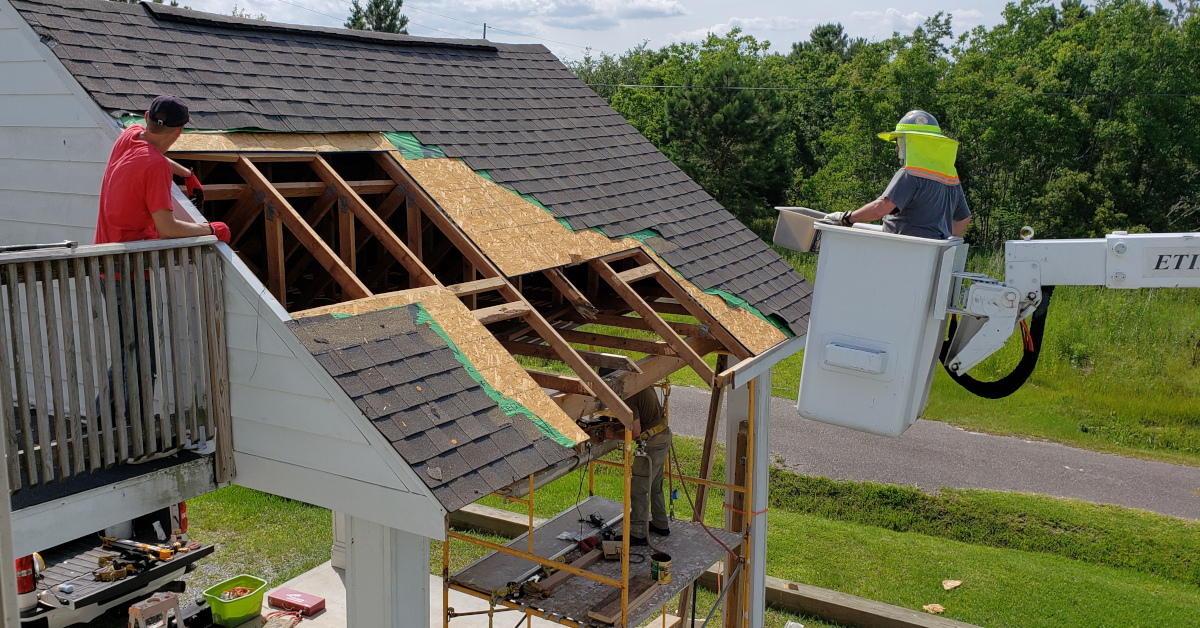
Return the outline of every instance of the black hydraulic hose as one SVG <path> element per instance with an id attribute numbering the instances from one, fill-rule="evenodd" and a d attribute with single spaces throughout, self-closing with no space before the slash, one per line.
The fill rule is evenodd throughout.
<path id="1" fill-rule="evenodd" d="M 1025 383 L 1034 371 L 1041 352 L 1045 321 L 1054 286 L 1043 286 L 1041 302 L 1032 315 L 1029 330 L 1032 349 L 1026 346 L 1021 360 L 1012 372 L 998 380 L 989 382 L 977 380 L 965 373 L 957 375 L 946 366 L 945 361 L 957 327 L 957 319 L 952 319 L 948 331 L 948 338 L 944 340 L 939 358 L 950 378 L 972 394 L 989 399 L 1000 399 L 1011 395 Z"/>

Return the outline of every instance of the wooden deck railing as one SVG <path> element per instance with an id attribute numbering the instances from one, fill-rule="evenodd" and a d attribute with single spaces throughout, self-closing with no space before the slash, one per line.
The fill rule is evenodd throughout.
<path id="1" fill-rule="evenodd" d="M 229 399 L 220 259 L 210 237 L 175 240 L 157 240 L 118 244 L 54 248 L 0 253 L 0 418 L 7 443 L 9 488 L 13 491 L 166 455 L 182 448 L 203 448 L 209 439 L 217 438 L 217 481 L 228 481 L 232 475 Z"/>

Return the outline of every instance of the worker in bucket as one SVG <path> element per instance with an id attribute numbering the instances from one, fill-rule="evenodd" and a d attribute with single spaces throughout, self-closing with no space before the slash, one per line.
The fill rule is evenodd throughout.
<path id="1" fill-rule="evenodd" d="M 894 142 L 903 167 L 897 171 L 884 191 L 877 199 L 855 210 L 828 214 L 822 222 L 850 226 L 857 222 L 866 223 L 882 218 L 884 232 L 935 239 L 946 239 L 963 236 L 969 224 L 971 215 L 955 167 L 958 142 L 942 135 L 937 119 L 925 111 L 913 110 L 904 115 L 897 124 L 894 131 L 878 134 L 881 139 Z"/>
<path id="2" fill-rule="evenodd" d="M 664 468 L 672 442 L 672 433 L 667 424 L 666 416 L 655 388 L 652 386 L 642 390 L 626 400 L 633 413 L 632 435 L 638 447 L 632 466 L 630 517 L 630 546 L 648 546 L 648 532 L 664 537 L 670 534 L 667 510 L 663 490 Z M 604 439 L 621 439 L 624 431 L 619 426 L 605 430 Z"/>

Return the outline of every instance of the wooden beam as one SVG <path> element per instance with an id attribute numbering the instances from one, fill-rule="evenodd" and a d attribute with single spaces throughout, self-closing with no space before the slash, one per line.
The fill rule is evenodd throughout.
<path id="1" fill-rule="evenodd" d="M 446 286 L 456 296 L 462 297 L 490 291 L 497 290 L 508 283 L 504 278 L 487 278 Z"/>
<path id="2" fill-rule="evenodd" d="M 539 371 L 527 369 L 525 370 L 540 387 L 552 389 L 568 393 L 591 396 L 594 396 L 582 381 L 578 378 L 546 373 Z"/>
<path id="3" fill-rule="evenodd" d="M 333 252 L 311 227 L 296 211 L 271 185 L 264 176 L 250 160 L 242 157 L 233 165 L 238 172 L 255 191 L 263 193 L 267 199 L 274 202 L 274 211 L 291 232 L 334 278 L 342 289 L 344 296 L 350 299 L 359 299 L 372 295 L 369 291 L 355 275 Z"/>
<path id="4" fill-rule="evenodd" d="M 603 378 L 609 387 L 624 398 L 628 398 L 687 365 L 683 358 L 664 356 L 649 356 L 636 362 L 640 372 L 633 372 L 627 369 L 607 375 Z M 604 406 L 594 397 L 562 393 L 550 396 L 564 411 L 570 417 L 576 420 L 583 416 L 600 410 Z M 687 343 L 701 356 L 721 348 L 720 343 L 710 339 L 688 338 Z M 509 344 L 520 343 L 503 343 L 507 349 Z"/>
<path id="5" fill-rule="evenodd" d="M 231 231 L 231 245 L 236 245 L 240 239 L 249 228 L 261 210 L 261 206 L 265 198 L 265 194 L 258 193 L 248 187 L 243 190 L 237 201 L 226 215 L 224 219 Z"/>
<path id="6" fill-rule="evenodd" d="M 376 163 L 402 188 L 407 190 L 406 202 L 408 206 L 416 206 L 454 245 L 464 256 L 468 258 L 482 276 L 486 278 L 504 276 L 500 271 L 466 235 L 428 196 L 392 156 L 386 153 L 373 153 Z"/>
<path id="7" fill-rule="evenodd" d="M 632 351 L 648 354 L 675 356 L 679 355 L 666 343 L 659 341 L 613 336 L 575 330 L 560 330 L 560 334 L 569 342 L 592 345 L 614 349 Z"/>
<path id="8" fill-rule="evenodd" d="M 530 305 L 523 303 L 505 303 L 495 306 L 474 310 L 472 313 L 479 322 L 485 325 L 528 315 L 531 311 Z"/>
<path id="9" fill-rule="evenodd" d="M 587 320 L 579 316 L 573 316 L 569 314 L 563 317 L 580 323 L 587 323 L 614 327 L 647 331 L 654 331 L 647 321 L 639 317 L 625 316 L 618 316 L 607 314 L 598 314 L 594 320 Z M 688 337 L 697 337 L 712 338 L 707 326 L 687 323 L 666 322 L 677 334 Z"/>
<path id="10" fill-rule="evenodd" d="M 526 323 L 521 323 L 496 334 L 497 339 L 506 340 L 512 340 L 527 334 L 531 331 L 531 327 Z M 551 322 L 566 316 L 570 313 L 575 311 L 571 305 L 563 305 L 543 314 L 543 318 Z"/>
<path id="11" fill-rule="evenodd" d="M 641 371 L 640 367 L 626 356 L 581 350 L 576 352 L 589 364 L 595 367 L 605 368 L 624 372 L 628 371 L 637 372 Z M 501 345 L 511 354 L 557 361 L 562 361 L 558 354 L 548 345 L 521 342 L 501 341 Z M 587 396 L 594 399 L 592 395 Z"/>
<path id="12" fill-rule="evenodd" d="M 352 190 L 335 170 L 321 157 L 317 156 L 310 164 L 322 180 L 337 187 L 342 196 L 347 199 L 347 210 L 361 222 L 363 227 L 373 234 L 391 255 L 409 271 L 410 275 L 417 278 L 419 286 L 442 285 L 432 272 L 422 264 L 419 254 L 410 250 L 365 202 Z"/>
<path id="13" fill-rule="evenodd" d="M 245 152 L 239 153 L 239 158 L 246 158 L 254 162 L 307 162 L 312 160 L 317 157 L 317 153 L 313 152 L 269 152 L 255 153 Z"/>
<path id="14" fill-rule="evenodd" d="M 649 323 L 655 332 L 668 343 L 707 384 L 712 385 L 715 380 L 715 373 L 694 350 L 676 334 L 645 300 L 630 286 L 621 279 L 608 263 L 601 259 L 594 259 L 590 263 L 600 276 L 644 319 Z"/>
<path id="15" fill-rule="evenodd" d="M 399 184 L 408 184 L 411 190 L 407 200 L 409 205 L 416 205 L 430 220 L 476 268 L 485 277 L 504 277 L 501 272 L 448 216 L 409 175 L 389 153 L 375 153 L 374 157 L 381 168 Z M 560 357 L 597 395 L 626 426 L 632 426 L 632 412 L 622 399 L 607 387 L 602 379 L 589 367 L 587 362 L 569 345 L 537 310 L 530 307 L 530 313 L 523 318 L 536 333 L 544 339 Z M 499 291 L 508 301 L 528 304 L 521 293 L 510 282 Z"/>
<path id="16" fill-rule="evenodd" d="M 278 182 L 273 184 L 279 193 L 286 198 L 294 198 L 320 196 L 327 189 L 327 184 L 320 182 Z M 246 184 L 204 184 L 204 195 L 206 201 L 234 200 L 240 197 L 243 191 L 247 189 Z M 389 179 L 383 180 L 349 181 L 348 185 L 359 195 L 382 194 L 391 192 L 396 186 L 395 182 Z M 181 191 L 186 191 L 186 186 L 178 186 Z"/>
<path id="17" fill-rule="evenodd" d="M 702 323 L 708 324 L 711 334 L 718 340 L 722 342 L 728 350 L 742 361 L 754 355 L 689 293 L 669 273 L 661 272 L 654 275 L 659 285 L 671 295 L 687 312 Z M 639 256 L 639 260 L 644 264 L 658 268 L 657 264 L 649 255 L 642 251 Z"/>
<path id="18" fill-rule="evenodd" d="M 628 428 L 632 428 L 634 418 L 631 410 L 624 400 L 606 385 L 601 377 L 595 372 L 575 349 L 562 337 L 558 331 L 535 310 L 531 308 L 531 313 L 523 318 L 538 335 L 550 345 L 560 357 L 562 361 L 576 373 L 619 420 Z M 504 296 L 515 299 L 520 298 L 523 302 L 523 297 L 511 286 L 506 289 L 512 293 Z"/>
<path id="19" fill-rule="evenodd" d="M 596 307 L 570 282 L 561 269 L 553 268 L 542 272 L 557 289 L 559 294 L 574 306 L 577 311 L 585 318 L 594 319 L 598 311 Z"/>
<path id="20" fill-rule="evenodd" d="M 631 284 L 635 282 L 661 273 L 662 271 L 656 264 L 651 261 L 650 263 L 645 263 L 632 269 L 621 272 L 616 275 L 626 283 Z"/>

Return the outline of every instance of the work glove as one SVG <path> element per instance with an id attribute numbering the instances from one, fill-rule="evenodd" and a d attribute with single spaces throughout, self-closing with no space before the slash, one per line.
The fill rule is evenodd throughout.
<path id="1" fill-rule="evenodd" d="M 228 244 L 230 243 L 231 235 L 230 230 L 226 224 L 222 222 L 210 222 L 209 225 L 212 230 L 212 234 L 217 237 L 220 241 Z"/>
<path id="2" fill-rule="evenodd" d="M 824 218 L 820 219 L 819 222 L 827 224 L 831 224 L 845 226 L 852 226 L 853 222 L 851 217 L 853 210 L 849 211 L 828 213 Z"/>
<path id="3" fill-rule="evenodd" d="M 202 186 L 197 176 L 193 171 L 184 181 L 187 196 L 191 199 L 194 205 L 198 208 L 203 204 L 204 194 Z"/>

